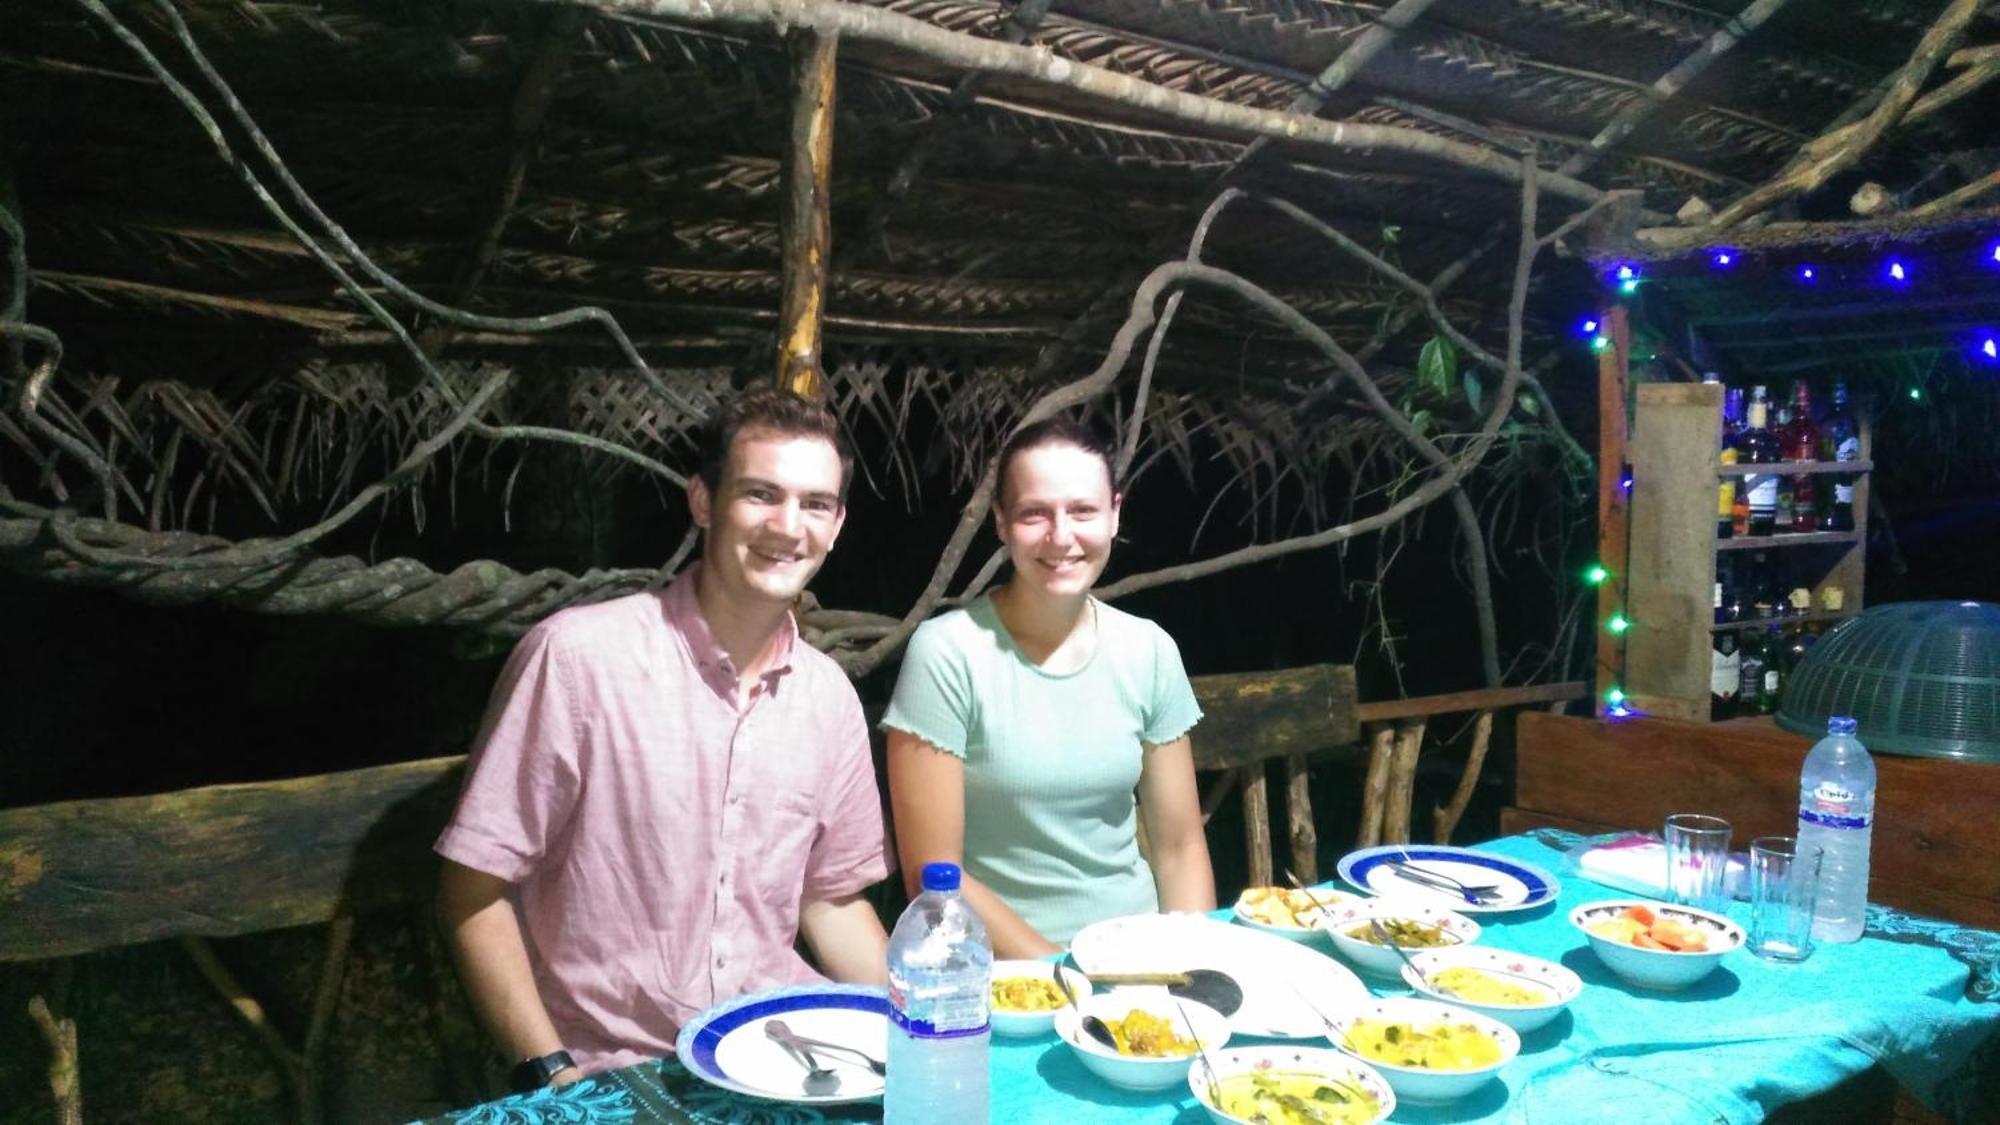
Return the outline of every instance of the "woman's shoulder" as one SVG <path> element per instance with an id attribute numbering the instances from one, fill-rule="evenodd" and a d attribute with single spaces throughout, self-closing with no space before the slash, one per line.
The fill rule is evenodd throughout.
<path id="1" fill-rule="evenodd" d="M 1160 644 L 1175 646 L 1174 638 L 1161 626 L 1152 620 L 1120 609 L 1102 601 L 1093 599 L 1101 632 L 1119 642 L 1132 645 L 1149 646 Z"/>
<path id="2" fill-rule="evenodd" d="M 910 653 L 937 656 L 955 653 L 965 653 L 993 647 L 995 623 L 989 600 L 983 596 L 966 606 L 952 609 L 922 622 L 912 634 L 909 644 Z"/>

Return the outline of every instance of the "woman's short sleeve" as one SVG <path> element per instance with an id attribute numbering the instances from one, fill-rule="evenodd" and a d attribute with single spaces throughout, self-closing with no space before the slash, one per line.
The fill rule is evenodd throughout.
<path id="1" fill-rule="evenodd" d="M 1198 722 L 1203 714 L 1193 692 L 1176 643 L 1164 630 L 1155 625 L 1150 629 L 1154 642 L 1154 681 L 1152 695 L 1143 726 L 1142 740 L 1151 745 L 1162 745 L 1186 735 Z"/>
<path id="2" fill-rule="evenodd" d="M 892 698 L 879 724 L 882 729 L 906 732 L 960 758 L 965 758 L 974 718 L 974 704 L 968 655 L 954 639 L 947 618 L 927 621 L 916 630 L 907 646 Z"/>

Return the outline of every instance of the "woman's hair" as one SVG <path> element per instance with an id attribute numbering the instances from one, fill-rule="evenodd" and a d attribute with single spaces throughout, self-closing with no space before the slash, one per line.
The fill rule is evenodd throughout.
<path id="1" fill-rule="evenodd" d="M 821 438 L 833 446 L 841 463 L 840 497 L 843 501 L 855 461 L 836 417 L 825 404 L 780 387 L 766 384 L 734 395 L 721 401 L 700 429 L 698 475 L 712 493 L 720 491 L 721 479 L 735 441 L 744 433 L 772 433 L 786 437 Z"/>
<path id="2" fill-rule="evenodd" d="M 1059 414 L 1021 428 L 1009 437 L 1000 451 L 997 472 L 997 502 L 1003 509 L 1007 502 L 1008 475 L 1013 461 L 1020 453 L 1047 445 L 1069 445 L 1094 455 L 1103 462 L 1113 494 L 1117 495 L 1121 489 L 1115 469 L 1113 445 L 1101 432 L 1072 415 Z"/>

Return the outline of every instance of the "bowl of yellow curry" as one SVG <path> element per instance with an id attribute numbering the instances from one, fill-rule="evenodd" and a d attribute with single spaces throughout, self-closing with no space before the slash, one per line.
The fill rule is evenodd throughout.
<path id="1" fill-rule="evenodd" d="M 1390 941 L 1409 955 L 1426 950 L 1465 946 L 1477 941 L 1482 931 L 1478 923 L 1441 906 L 1426 902 L 1391 898 L 1371 898 L 1338 905 L 1325 913 L 1316 924 L 1328 933 L 1340 954 L 1363 971 L 1394 978 L 1404 967 Z"/>
<path id="2" fill-rule="evenodd" d="M 1054 1028 L 1056 1012 L 1070 1003 L 1054 977 L 1060 970 L 1070 990 L 1080 1002 L 1092 994 L 1092 985 L 1081 973 L 1065 969 L 1052 962 L 1019 960 L 1001 960 L 993 963 L 989 993 L 989 1006 L 992 1029 L 996 1035 L 1015 1037 L 1033 1037 L 1047 1034 Z"/>
<path id="3" fill-rule="evenodd" d="M 1372 1002 L 1345 1017 L 1329 1036 L 1335 1047 L 1379 1071 L 1403 1103 L 1434 1104 L 1455 1100 L 1472 1092 L 1489 1081 L 1520 1052 L 1519 1034 L 1501 1022 L 1456 1005 L 1415 998 L 1394 998 Z"/>
<path id="4" fill-rule="evenodd" d="M 1190 1091 L 1218 1125 L 1373 1125 L 1388 1118 L 1397 1106 L 1396 1095 L 1378 1071 L 1339 1052 L 1323 1048 L 1280 1046 L 1230 1048 L 1207 1056 L 1214 1069 L 1197 1062 L 1187 1076 Z"/>
<path id="5" fill-rule="evenodd" d="M 1422 951 L 1411 956 L 1416 972 L 1405 966 L 1402 976 L 1406 984 L 1424 996 L 1489 1016 L 1521 1033 L 1533 1031 L 1552 1021 L 1583 989 L 1581 978 L 1572 970 L 1551 961 L 1489 947 L 1474 946 Z"/>
<path id="6" fill-rule="evenodd" d="M 1227 1044 L 1231 1031 L 1228 1019 L 1210 1007 L 1170 996 L 1162 988 L 1146 987 L 1109 990 L 1079 1001 L 1075 1008 L 1064 1008 L 1055 1015 L 1055 1030 L 1086 1068 L 1113 1086 L 1132 1091 L 1156 1091 L 1184 1084 L 1201 1051 L 1215 1052 Z M 1099 1019 L 1117 1046 L 1102 1043 L 1084 1028 L 1088 1017 Z"/>

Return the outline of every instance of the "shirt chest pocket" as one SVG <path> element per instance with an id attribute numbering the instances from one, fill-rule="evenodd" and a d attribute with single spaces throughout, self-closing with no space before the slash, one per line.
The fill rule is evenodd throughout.
<path id="1" fill-rule="evenodd" d="M 819 799 L 814 794 L 777 787 L 748 797 L 731 809 L 741 811 L 739 816 L 724 815 L 723 845 L 735 854 L 736 868 L 742 873 L 745 890 L 765 908 L 788 914 L 796 909 L 819 832 Z"/>

